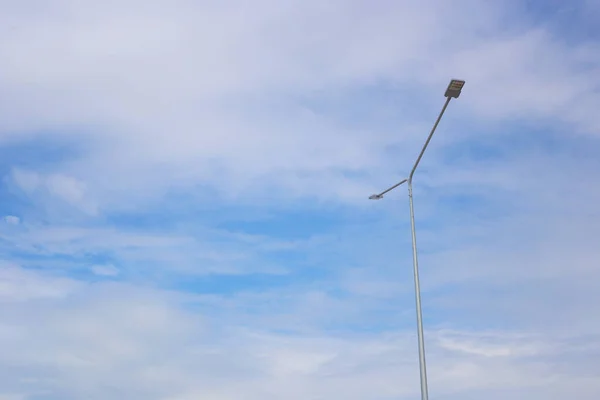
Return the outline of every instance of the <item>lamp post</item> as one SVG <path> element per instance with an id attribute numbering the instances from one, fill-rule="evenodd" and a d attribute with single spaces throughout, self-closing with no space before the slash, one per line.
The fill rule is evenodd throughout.
<path id="1" fill-rule="evenodd" d="M 419 273 L 414 214 L 412 182 L 414 174 L 423 155 L 426 150 L 437 127 L 448 105 L 452 98 L 458 98 L 466 81 L 453 79 L 448 86 L 445 93 L 446 100 L 443 107 L 436 120 L 410 172 L 409 176 L 398 183 L 378 194 L 371 195 L 368 199 L 375 200 L 379 200 L 383 198 L 386 193 L 407 182 L 408 189 L 412 242 L 413 268 L 415 293 L 419 355 L 420 376 L 421 392 L 421 400 L 428 400 L 428 390 L 426 366 L 425 349 L 422 316 Z"/>

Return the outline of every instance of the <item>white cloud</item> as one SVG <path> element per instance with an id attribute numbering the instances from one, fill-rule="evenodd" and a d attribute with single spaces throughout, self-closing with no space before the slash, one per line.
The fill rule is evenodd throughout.
<path id="1" fill-rule="evenodd" d="M 457 3 L 396 1 L 378 4 L 356 1 L 278 3 L 266 0 L 249 7 L 238 2 L 215 6 L 185 2 L 141 2 L 133 0 L 116 5 L 111 2 L 59 2 L 43 16 L 23 12 L 24 5 L 12 5 L 5 10 L 0 53 L 7 61 L 0 87 L 11 99 L 0 121 L 6 136 L 18 131 L 21 139 L 43 127 L 49 132 L 77 130 L 74 140 L 89 140 L 96 144 L 85 156 L 63 167 L 79 172 L 78 179 L 86 183 L 90 201 L 100 206 L 129 207 L 148 202 L 174 188 L 187 188 L 201 181 L 216 188 L 220 196 L 236 199 L 310 196 L 325 199 L 358 199 L 382 171 L 391 173 L 392 158 L 385 154 L 390 144 L 409 144 L 414 132 L 366 132 L 346 128 L 338 121 L 291 99 L 309 99 L 317 93 L 335 93 L 348 87 L 361 88 L 383 81 L 414 94 L 418 85 L 428 97 L 439 96 L 450 75 L 460 75 L 469 81 L 455 113 L 471 112 L 469 117 L 498 118 L 528 117 L 564 121 L 592 134 L 600 99 L 588 82 L 593 81 L 600 64 L 594 44 L 564 45 L 559 35 L 543 26 L 528 28 L 517 6 L 484 4 L 466 0 Z M 69 201 L 79 203 L 84 189 L 73 181 L 51 180 L 53 188 Z M 423 114 L 402 113 L 402 105 L 396 106 L 405 126 L 429 125 L 434 106 L 423 105 Z M 344 172 L 368 169 L 373 176 L 348 179 Z"/>
<path id="2" fill-rule="evenodd" d="M 85 395 L 91 398 L 114 398 L 119 394 L 131 399 L 149 399 L 213 397 L 217 399 L 283 397 L 292 399 L 342 397 L 352 399 L 412 398 L 418 395 L 418 381 L 416 347 L 412 331 L 404 332 L 351 335 L 337 333 L 289 334 L 268 333 L 268 325 L 260 329 L 242 327 L 236 315 L 207 318 L 195 312 L 181 310 L 185 298 L 129 285 L 97 284 L 87 286 L 86 292 L 70 292 L 71 303 L 50 298 L 43 304 L 31 301 L 22 303 L 0 321 L 0 340 L 5 350 L 0 365 L 9 372 L 0 376 L 0 386 L 11 394 L 44 392 L 48 398 L 75 399 Z M 585 379 L 572 363 L 564 364 L 564 356 L 577 357 L 592 370 L 598 367 L 596 359 L 583 357 L 578 351 L 577 337 L 536 336 L 526 333 L 501 330 L 490 332 L 441 330 L 427 332 L 431 391 L 450 400 L 474 395 L 481 390 L 514 390 L 517 398 L 546 398 L 549 393 L 580 384 L 578 396 L 583 399 L 593 399 L 599 389 L 598 382 Z"/>
<path id="3" fill-rule="evenodd" d="M 543 338 L 537 338 L 533 335 L 513 335 L 505 333 L 491 332 L 479 332 L 476 334 L 471 334 L 464 332 L 455 332 L 441 330 L 438 334 L 437 340 L 441 348 L 456 352 L 476 355 L 486 357 L 518 357 L 539 356 L 558 352 L 557 345 L 559 344 L 545 343 Z"/>
<path id="4" fill-rule="evenodd" d="M 47 178 L 46 184 L 50 193 L 59 197 L 70 203 L 75 204 L 81 202 L 84 196 L 84 190 L 83 185 L 74 178 L 61 175 L 52 175 Z"/>
<path id="5" fill-rule="evenodd" d="M 16 394 L 12 394 L 0 393 L 0 400 L 26 400 L 26 398 L 24 395 Z"/>
<path id="6" fill-rule="evenodd" d="M 19 217 L 11 215 L 8 215 L 3 217 L 4 221 L 8 224 L 13 225 L 19 225 L 20 223 L 21 222 Z"/>
<path id="7" fill-rule="evenodd" d="M 279 263 L 266 260 L 261 257 L 272 252 L 296 251 L 312 247 L 311 238 L 294 242 L 258 235 L 241 235 L 222 230 L 205 229 L 188 232 L 184 230 L 148 233 L 137 229 L 97 228 L 82 228 L 71 226 L 33 224 L 25 226 L 18 232 L 0 230 L 0 237 L 9 251 L 15 250 L 42 257 L 60 256 L 75 259 L 66 264 L 80 265 L 78 259 L 88 254 L 110 254 L 123 264 L 134 265 L 145 269 L 145 276 L 152 276 L 168 271 L 173 274 L 198 275 L 216 274 L 240 276 L 259 273 L 273 275 L 286 275 L 290 269 Z M 97 265 L 92 267 L 92 271 L 98 274 L 109 273 L 110 266 Z"/>
<path id="8" fill-rule="evenodd" d="M 87 197 L 85 184 L 79 180 L 73 177 L 58 173 L 50 174 L 43 174 L 18 168 L 14 168 L 11 172 L 11 178 L 18 188 L 27 193 L 39 201 L 40 189 L 45 190 L 50 196 L 61 200 L 74 207 L 92 215 L 97 213 L 97 206 Z"/>
<path id="9" fill-rule="evenodd" d="M 40 175 L 34 172 L 18 169 L 13 169 L 11 176 L 16 185 L 21 189 L 26 192 L 31 193 L 37 190 L 41 184 Z"/>
<path id="10" fill-rule="evenodd" d="M 91 267 L 91 270 L 94 274 L 102 276 L 116 276 L 120 273 L 119 269 L 112 265 L 95 265 Z"/>
<path id="11" fill-rule="evenodd" d="M 68 278 L 53 277 L 49 277 L 25 270 L 12 265 L 3 264 L 0 270 L 0 302 L 16 302 L 25 301 L 33 299 L 52 299 L 63 298 L 79 288 L 81 284 Z"/>

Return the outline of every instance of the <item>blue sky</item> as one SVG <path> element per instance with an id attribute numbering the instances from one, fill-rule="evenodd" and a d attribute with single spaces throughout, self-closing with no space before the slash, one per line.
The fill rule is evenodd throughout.
<path id="1" fill-rule="evenodd" d="M 512 1 L 495 4 L 473 0 L 441 1 L 258 1 L 254 2 L 124 1 L 39 1 L 3 2 L 0 23 L 0 251 L 0 400 L 147 399 L 409 399 L 419 396 L 418 365 L 407 195 L 403 186 L 376 203 L 366 198 L 405 177 L 443 103 L 445 86 L 452 77 L 467 80 L 462 96 L 451 103 L 415 178 L 415 200 L 431 398 L 562 399 L 576 392 L 581 400 L 598 398 L 600 384 L 592 372 L 600 369 L 600 324 L 597 317 L 600 219 L 600 158 L 600 58 L 597 1 Z"/>

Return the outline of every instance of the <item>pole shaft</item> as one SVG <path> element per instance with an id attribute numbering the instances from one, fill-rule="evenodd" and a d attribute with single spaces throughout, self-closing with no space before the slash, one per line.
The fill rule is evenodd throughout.
<path id="1" fill-rule="evenodd" d="M 418 261 L 416 238 L 412 184 L 411 179 L 408 182 L 408 187 L 410 214 L 412 241 L 413 263 L 413 268 L 415 291 L 416 310 L 417 322 L 418 343 L 419 355 L 421 394 L 421 400 L 428 400 L 428 387 L 426 367 L 425 348 L 422 315 Z"/>
<path id="2" fill-rule="evenodd" d="M 416 238 L 416 233 L 414 213 L 413 194 L 412 182 L 414 174 L 418 166 L 421 159 L 424 154 L 447 107 L 452 97 L 447 97 L 443 107 L 440 112 L 412 169 L 407 180 L 408 186 L 412 243 L 413 267 L 417 323 L 418 342 L 420 374 L 421 394 L 421 400 L 428 400 L 428 388 L 425 349 L 421 301 L 420 284 L 418 262 L 418 256 Z"/>

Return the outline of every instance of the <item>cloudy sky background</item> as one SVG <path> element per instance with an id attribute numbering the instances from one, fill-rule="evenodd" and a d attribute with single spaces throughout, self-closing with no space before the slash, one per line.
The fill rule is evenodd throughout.
<path id="1" fill-rule="evenodd" d="M 600 324 L 599 309 L 600 165 L 600 3 L 594 0 L 485 2 L 472 0 L 378 1 L 140 1 L 0 0 L 0 255 L 0 400 L 111 399 L 154 400 L 231 399 L 418 399 L 418 366 L 407 198 L 403 187 L 376 203 L 366 197 L 404 178 L 444 100 L 443 93 L 450 77 L 467 80 L 462 97 L 452 102 L 414 181 L 431 398 L 441 399 L 597 399 L 600 394 Z"/>

